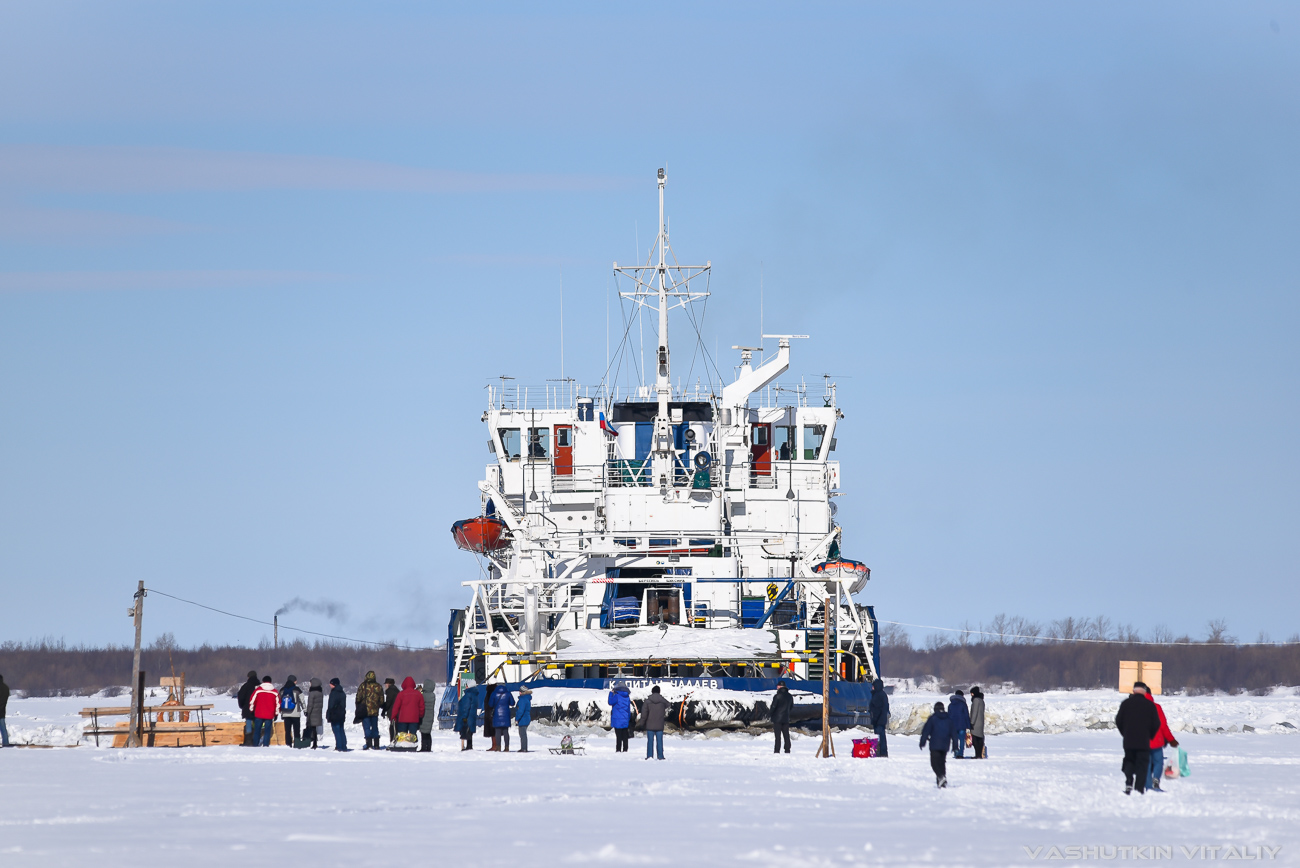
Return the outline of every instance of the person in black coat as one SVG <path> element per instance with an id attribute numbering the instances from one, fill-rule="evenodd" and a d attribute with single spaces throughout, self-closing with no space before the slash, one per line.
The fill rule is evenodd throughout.
<path id="1" fill-rule="evenodd" d="M 774 753 L 780 753 L 782 745 L 784 739 L 784 752 L 790 754 L 791 744 L 789 729 L 791 713 L 793 706 L 793 699 L 786 686 L 784 681 L 778 681 L 775 695 L 771 705 L 770 713 L 775 735 Z"/>
<path id="2" fill-rule="evenodd" d="M 954 743 L 956 734 L 952 721 L 942 702 L 935 702 L 934 712 L 924 725 L 920 739 L 920 747 L 924 750 L 928 740 L 930 744 L 931 765 L 936 777 L 936 783 L 939 788 L 946 788 L 946 756 Z"/>
<path id="3" fill-rule="evenodd" d="M 253 722 L 254 718 L 250 703 L 252 694 L 261 683 L 256 671 L 249 671 L 247 679 L 238 691 L 237 700 L 244 722 L 244 746 L 249 746 L 252 740 Z"/>
<path id="4" fill-rule="evenodd" d="M 395 679 L 389 678 L 385 680 L 384 701 L 381 711 L 382 716 L 389 721 L 390 743 L 395 741 L 397 732 L 396 727 L 396 721 L 392 720 L 391 716 L 393 705 L 400 691 L 396 684 Z"/>
<path id="5" fill-rule="evenodd" d="M 1116 726 L 1123 738 L 1124 757 L 1122 767 L 1125 777 L 1125 794 L 1130 794 L 1135 787 L 1139 794 L 1144 794 L 1150 763 L 1150 744 L 1160 729 L 1159 713 L 1154 702 L 1150 701 L 1146 695 L 1149 689 L 1145 683 L 1136 681 L 1131 695 L 1120 704 L 1115 720 Z"/>
<path id="6" fill-rule="evenodd" d="M 335 750 L 344 752 L 348 750 L 344 726 L 346 718 L 346 694 L 342 687 L 338 678 L 334 678 L 330 680 L 331 689 L 327 701 L 326 720 L 331 726 L 335 742 Z"/>
<path id="7" fill-rule="evenodd" d="M 869 714 L 870 724 L 878 739 L 876 757 L 887 757 L 887 727 L 890 716 L 889 704 L 883 681 L 877 677 L 872 683 L 872 693 L 869 705 Z"/>

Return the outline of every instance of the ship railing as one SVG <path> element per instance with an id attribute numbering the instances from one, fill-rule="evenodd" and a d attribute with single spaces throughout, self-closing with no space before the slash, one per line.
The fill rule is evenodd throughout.
<path id="1" fill-rule="evenodd" d="M 746 489 L 815 492 L 826 491 L 827 473 L 825 463 L 808 463 L 773 460 L 762 462 L 746 462 L 733 465 L 725 471 L 725 485 L 728 490 Z"/>
<path id="2" fill-rule="evenodd" d="M 551 490 L 557 492 L 598 491 L 602 488 L 602 477 L 605 472 L 605 465 L 565 465 L 553 464 L 551 471 Z"/>

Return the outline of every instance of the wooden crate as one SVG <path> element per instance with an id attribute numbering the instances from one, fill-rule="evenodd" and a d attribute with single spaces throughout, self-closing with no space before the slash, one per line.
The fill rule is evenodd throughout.
<path id="1" fill-rule="evenodd" d="M 1146 683 L 1153 695 L 1160 695 L 1162 691 L 1162 663 L 1153 661 L 1125 661 L 1121 660 L 1119 664 L 1119 671 L 1118 688 L 1121 693 L 1132 693 L 1134 682 L 1141 681 Z"/>

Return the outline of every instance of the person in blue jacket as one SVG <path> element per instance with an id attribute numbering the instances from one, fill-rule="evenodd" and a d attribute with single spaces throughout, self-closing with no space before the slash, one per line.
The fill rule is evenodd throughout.
<path id="1" fill-rule="evenodd" d="M 491 696 L 490 702 L 492 710 L 491 720 L 494 732 L 493 737 L 493 745 L 490 751 L 509 752 L 509 731 L 512 720 L 512 710 L 515 704 L 514 697 L 504 684 L 496 686 Z"/>
<path id="2" fill-rule="evenodd" d="M 946 773 L 946 757 L 955 737 L 952 721 L 942 702 L 935 702 L 933 713 L 924 725 L 920 738 L 920 748 L 925 749 L 928 740 L 930 744 L 931 767 L 936 776 L 936 783 L 939 788 L 945 788 L 947 784 Z"/>
<path id="3" fill-rule="evenodd" d="M 462 741 L 462 751 L 472 750 L 472 744 L 473 736 L 478 725 L 478 709 L 481 702 L 481 690 L 478 686 L 467 690 L 463 689 L 457 705 L 457 712 L 456 729 L 460 733 Z"/>
<path id="4" fill-rule="evenodd" d="M 971 724 L 968 707 L 964 698 L 962 690 L 957 689 L 949 699 L 948 714 L 951 719 L 954 730 L 953 749 L 954 758 L 964 758 L 967 734 Z"/>
<path id="5" fill-rule="evenodd" d="M 616 736 L 616 752 L 628 752 L 631 718 L 631 704 L 629 688 L 620 682 L 609 692 L 608 701 L 611 709 L 610 720 Z"/>
<path id="6" fill-rule="evenodd" d="M 872 692 L 869 704 L 869 712 L 870 724 L 878 739 L 876 757 L 887 757 L 887 727 L 890 716 L 890 712 L 888 698 L 883 681 L 877 677 L 872 683 Z"/>
<path id="7" fill-rule="evenodd" d="M 521 686 L 519 691 L 520 695 L 515 710 L 515 721 L 518 728 L 520 744 L 519 752 L 528 752 L 527 728 L 531 722 L 531 712 L 532 690 L 525 686 Z"/>

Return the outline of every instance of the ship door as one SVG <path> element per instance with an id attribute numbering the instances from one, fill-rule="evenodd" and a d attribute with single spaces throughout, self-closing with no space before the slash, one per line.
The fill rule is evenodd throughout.
<path id="1" fill-rule="evenodd" d="M 771 424 L 753 424 L 751 428 L 751 441 L 750 452 L 751 472 L 752 476 L 770 476 L 772 471 L 771 452 Z"/>
<path id="2" fill-rule="evenodd" d="M 573 429 L 571 425 L 557 425 L 554 429 L 554 474 L 568 476 L 573 474 Z"/>

